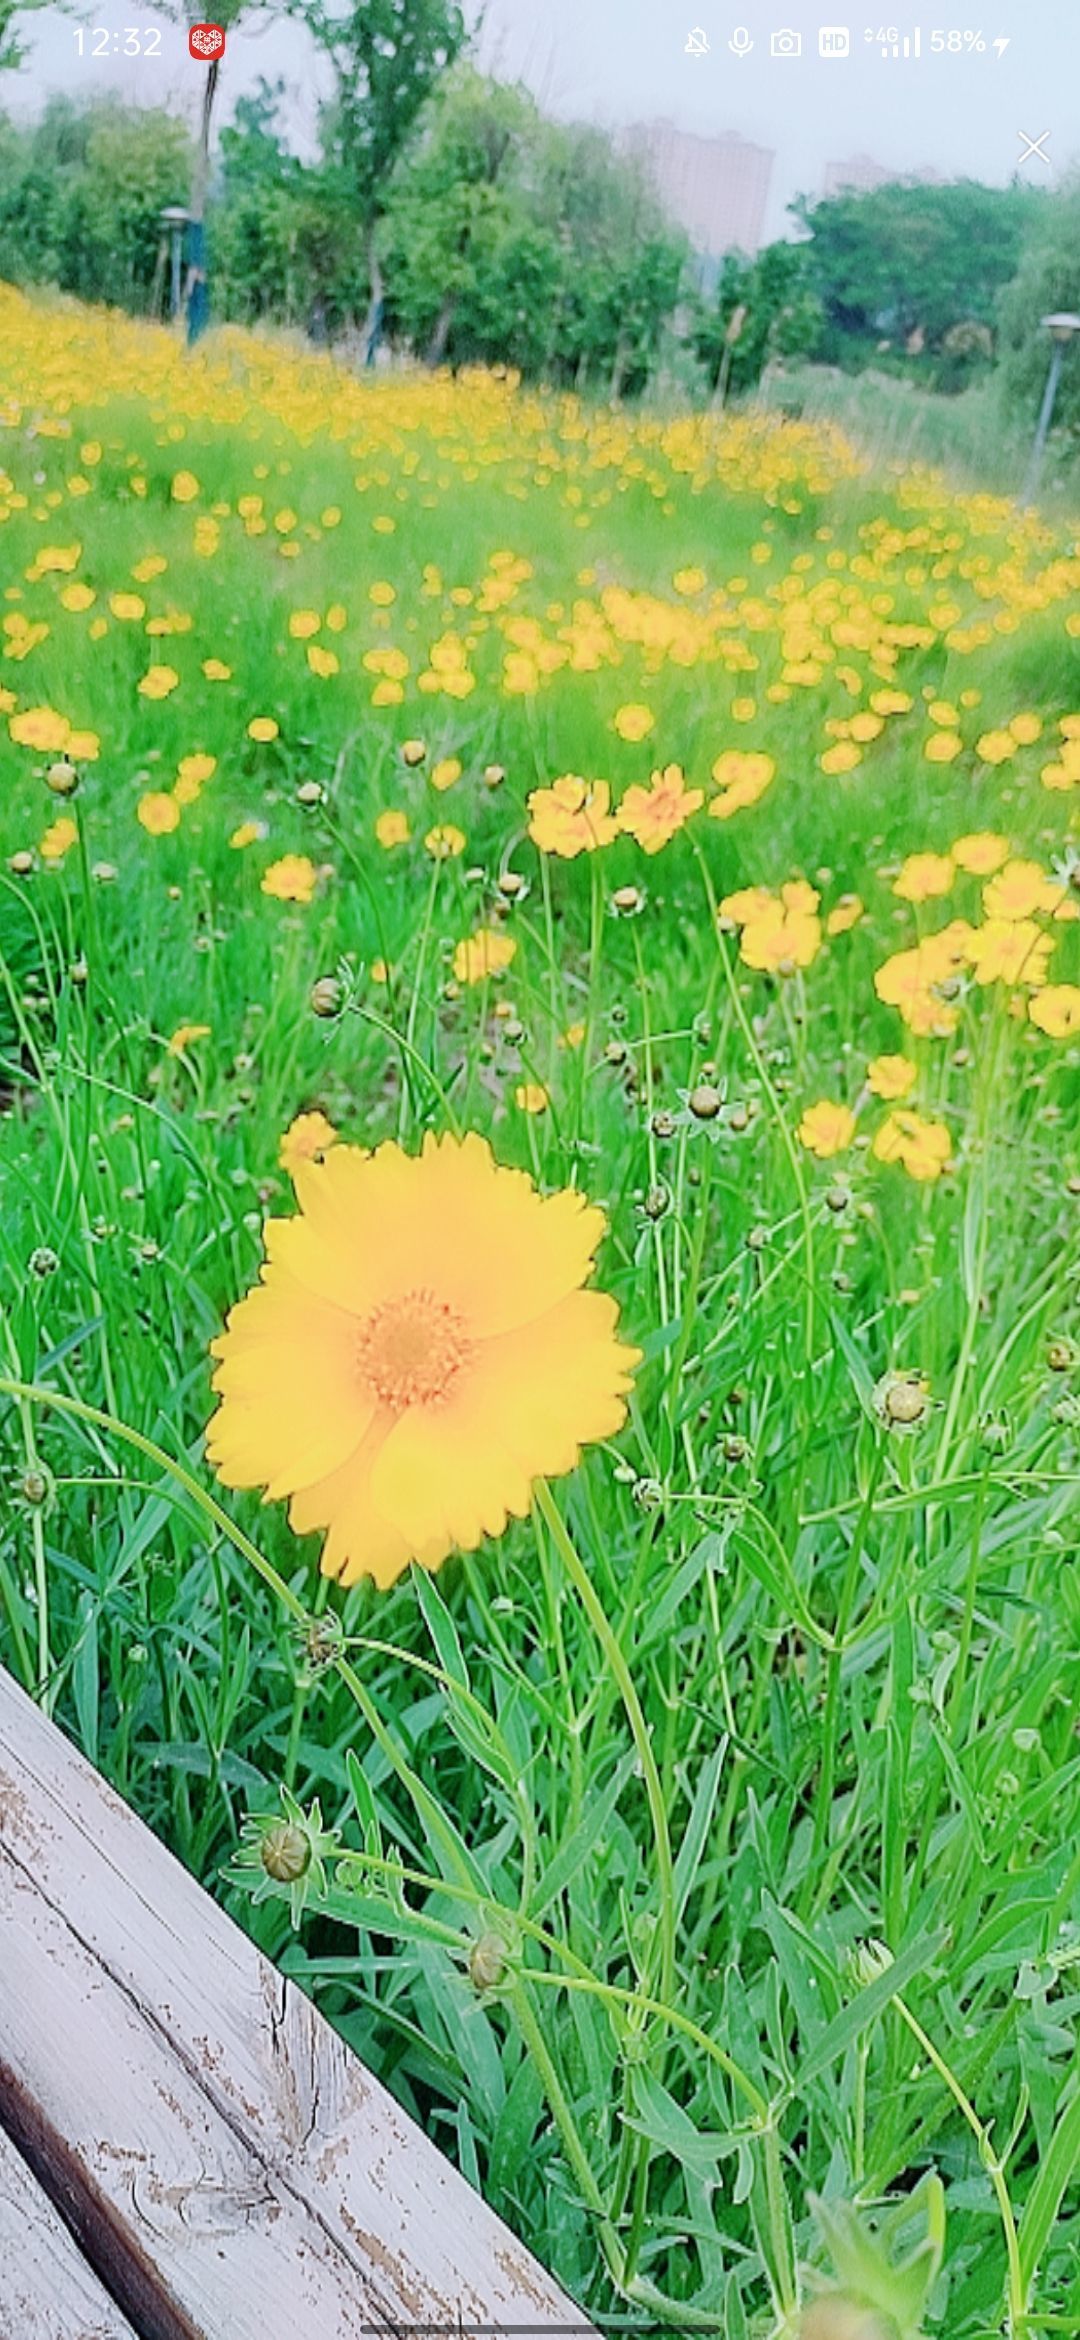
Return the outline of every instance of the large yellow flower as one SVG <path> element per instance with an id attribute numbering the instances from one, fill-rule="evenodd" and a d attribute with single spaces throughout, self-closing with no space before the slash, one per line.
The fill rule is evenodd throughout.
<path id="1" fill-rule="evenodd" d="M 294 1164 L 299 1215 L 267 1222 L 264 1279 L 233 1310 L 213 1347 L 220 1404 L 208 1430 L 208 1455 L 226 1485 L 265 1488 L 266 1498 L 290 1497 L 290 1521 L 297 1533 L 326 1530 L 322 1571 L 350 1583 L 365 1573 L 389 1587 L 413 1559 L 434 1570 L 454 1547 L 470 1550 L 528 1511 L 533 1480 L 574 1469 L 584 1444 L 616 1433 L 625 1418 L 625 1394 L 639 1354 L 616 1338 L 617 1303 L 584 1287 L 604 1225 L 602 1214 L 573 1189 L 542 1198 L 526 1173 L 498 1166 L 485 1139 L 429 1136 L 417 1158 L 386 1142 L 373 1153 L 338 1145 L 320 1162 Z"/>

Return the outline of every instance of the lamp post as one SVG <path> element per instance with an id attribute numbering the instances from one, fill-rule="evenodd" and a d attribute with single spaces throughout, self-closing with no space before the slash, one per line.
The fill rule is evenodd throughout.
<path id="1" fill-rule="evenodd" d="M 1053 342 L 1051 361 L 1028 469 L 1023 500 L 1026 505 L 1033 504 L 1037 494 L 1066 350 L 1074 335 L 1080 332 L 1080 315 L 1069 312 L 1056 312 L 1044 317 L 1041 322 L 1050 333 Z"/>
<path id="2" fill-rule="evenodd" d="M 170 272 L 170 315 L 174 320 L 178 317 L 181 305 L 182 250 L 185 231 L 189 223 L 189 212 L 182 206 L 168 206 L 159 214 L 163 233 L 163 241 L 167 240 L 169 248 Z"/>

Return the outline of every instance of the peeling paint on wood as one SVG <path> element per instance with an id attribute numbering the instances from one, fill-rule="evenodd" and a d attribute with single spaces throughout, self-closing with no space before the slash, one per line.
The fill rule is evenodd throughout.
<path id="1" fill-rule="evenodd" d="M 538 2333 L 568 2324 L 588 2333 L 580 2313 L 287 1979 L 283 1979 L 8 1678 L 0 1672 L 0 2120 L 112 2294 L 141 2340 L 343 2340 L 370 2325 L 401 2333 L 418 2323 L 525 2327 Z M 0 2266 L 0 2330 L 23 2330 L 10 2318 Z"/>

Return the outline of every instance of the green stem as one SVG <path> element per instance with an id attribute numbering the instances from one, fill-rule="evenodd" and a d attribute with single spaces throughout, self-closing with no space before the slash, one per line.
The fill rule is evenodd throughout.
<path id="1" fill-rule="evenodd" d="M 676 1964 L 676 1917 L 674 1871 L 664 1797 L 649 1732 L 630 1670 L 618 1639 L 572 1541 L 545 1481 L 539 1478 L 534 1486 L 534 1499 L 563 1560 L 619 1688 L 641 1766 L 653 1829 L 660 1900 L 660 1946 L 659 1997 L 669 1999 L 674 1985 Z"/>
<path id="2" fill-rule="evenodd" d="M 1026 2297 L 1018 2235 L 1002 2164 L 992 2148 L 989 2134 L 955 2074 L 900 1995 L 896 1993 L 892 2002 L 948 2090 L 977 2142 L 980 2157 L 991 2181 L 1003 2228 L 1008 2268 L 1007 2294 L 1010 2340 L 1024 2340 L 1029 2328 Z"/>

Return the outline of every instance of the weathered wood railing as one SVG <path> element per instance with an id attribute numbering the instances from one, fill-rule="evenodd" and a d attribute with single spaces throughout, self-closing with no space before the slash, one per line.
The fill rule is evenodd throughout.
<path id="1" fill-rule="evenodd" d="M 591 2332 L 578 2311 L 289 1981 L 283 1979 L 12 1681 L 0 1670 L 0 2340 L 344 2340 L 369 2330 L 407 2334 L 421 2327 Z"/>

